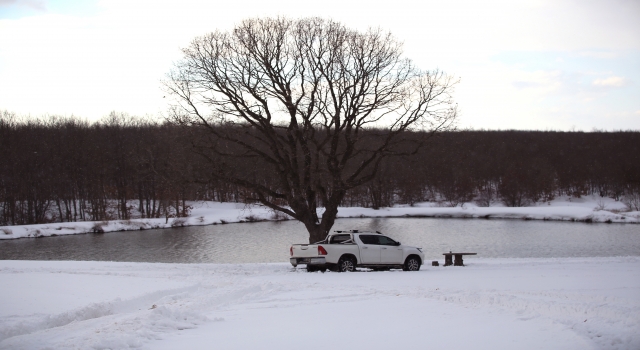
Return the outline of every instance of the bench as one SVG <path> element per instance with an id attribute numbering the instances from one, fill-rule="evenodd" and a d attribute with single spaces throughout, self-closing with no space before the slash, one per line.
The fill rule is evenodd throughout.
<path id="1" fill-rule="evenodd" d="M 443 266 L 452 266 L 450 265 L 459 266 L 464 266 L 462 256 L 465 255 L 477 255 L 477 253 L 452 253 L 451 251 L 448 253 L 442 253 L 445 257 L 445 262 Z M 456 258 L 452 261 L 452 257 Z"/>

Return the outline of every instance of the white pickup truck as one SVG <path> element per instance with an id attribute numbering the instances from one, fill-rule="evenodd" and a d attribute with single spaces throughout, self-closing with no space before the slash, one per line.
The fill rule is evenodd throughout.
<path id="1" fill-rule="evenodd" d="M 300 264 L 306 264 L 307 270 L 311 272 L 320 270 L 325 271 L 329 269 L 341 272 L 354 271 L 356 267 L 371 268 L 375 270 L 387 270 L 393 268 L 401 268 L 406 271 L 418 271 L 424 260 L 424 255 L 421 248 L 406 246 L 378 232 L 369 232 L 354 230 L 348 231 L 336 231 L 328 235 L 324 241 L 311 244 L 295 244 L 290 247 L 290 262 L 295 267 Z"/>

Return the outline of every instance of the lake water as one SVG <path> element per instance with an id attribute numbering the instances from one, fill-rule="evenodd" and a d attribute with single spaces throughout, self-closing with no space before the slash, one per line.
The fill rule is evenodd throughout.
<path id="1" fill-rule="evenodd" d="M 290 243 L 307 243 L 307 235 L 303 225 L 295 221 L 285 221 L 201 226 L 155 230 L 117 232 L 102 234 L 90 234 L 0 241 L 0 259 L 129 261 L 134 262 L 223 263 L 288 262 Z M 424 248 L 426 260 L 443 260 L 442 253 L 450 251 L 476 252 L 478 257 L 518 257 L 522 258 L 640 256 L 640 225 L 626 224 L 593 224 L 546 221 L 456 219 L 409 218 L 360 218 L 337 220 L 333 230 L 354 229 L 380 231 L 406 244 Z"/>

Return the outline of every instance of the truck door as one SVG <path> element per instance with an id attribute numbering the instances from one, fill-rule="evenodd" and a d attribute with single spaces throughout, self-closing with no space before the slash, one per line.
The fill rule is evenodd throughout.
<path id="1" fill-rule="evenodd" d="M 403 258 L 403 248 L 397 242 L 390 238 L 385 236 L 378 236 L 379 241 L 381 249 L 381 263 L 386 264 L 400 264 L 404 263 Z"/>
<path id="2" fill-rule="evenodd" d="M 360 258 L 362 264 L 379 264 L 381 260 L 381 247 L 378 243 L 378 235 L 359 235 L 359 238 L 362 243 L 359 248 L 360 248 Z"/>

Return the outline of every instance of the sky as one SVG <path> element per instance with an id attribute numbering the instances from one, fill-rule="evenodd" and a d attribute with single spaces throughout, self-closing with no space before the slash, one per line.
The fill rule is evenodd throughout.
<path id="1" fill-rule="evenodd" d="M 595 130 L 640 130 L 640 0 L 541 0 L 537 1 L 423 0 L 364 1 L 342 0 L 305 1 L 301 0 L 250 0 L 218 1 L 177 0 L 149 1 L 126 0 L 0 0 L 0 109 L 31 117 L 58 115 L 98 120 L 113 111 L 159 118 L 166 114 L 168 104 L 161 82 L 193 38 L 217 30 L 228 30 L 245 18 L 282 15 L 294 18 L 316 16 L 333 19 L 360 31 L 374 26 L 390 31 L 404 44 L 404 54 L 423 69 L 439 69 L 460 79 L 453 96 L 460 109 L 459 127 L 478 129 Z"/>

